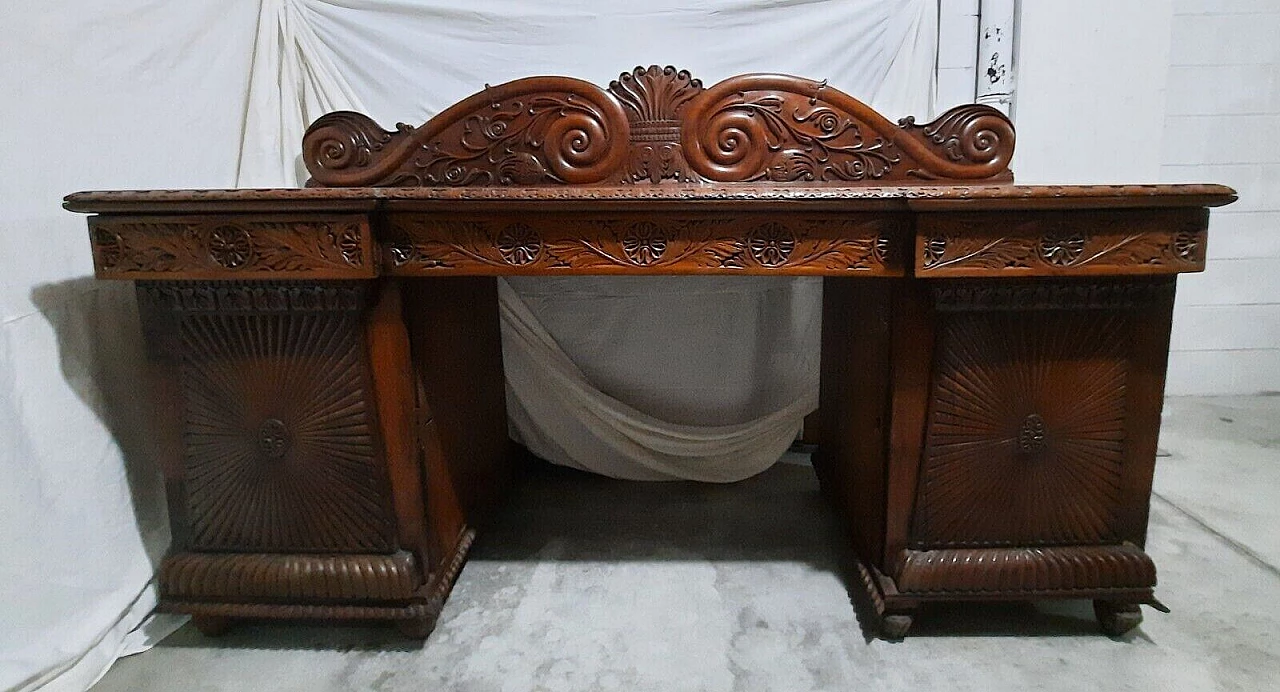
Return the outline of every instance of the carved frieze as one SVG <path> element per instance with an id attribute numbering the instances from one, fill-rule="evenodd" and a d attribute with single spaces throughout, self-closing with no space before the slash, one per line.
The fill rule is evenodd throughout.
<path id="1" fill-rule="evenodd" d="M 574 272 L 605 273 L 722 273 L 839 274 L 861 272 L 901 276 L 901 253 L 893 249 L 905 243 L 909 220 L 894 214 L 813 216 L 793 220 L 783 216 L 680 216 L 657 214 L 638 217 L 601 216 L 522 220 L 406 214 L 389 216 L 389 241 L 384 243 L 386 272 L 395 275 L 502 274 Z"/>
<path id="2" fill-rule="evenodd" d="M 230 278 L 267 274 L 279 278 L 359 278 L 376 276 L 376 262 L 372 262 L 372 238 L 364 216 L 282 217 L 269 215 L 248 217 L 212 215 L 197 217 L 95 216 L 88 219 L 97 275 L 102 278 L 161 278 L 180 275 L 184 278 Z"/>
<path id="3" fill-rule="evenodd" d="M 1208 209 L 1192 209 L 1091 211 L 954 213 L 922 215 L 918 225 L 916 271 L 923 276 L 977 276 L 1000 275 L 1169 274 L 1203 270 Z"/>

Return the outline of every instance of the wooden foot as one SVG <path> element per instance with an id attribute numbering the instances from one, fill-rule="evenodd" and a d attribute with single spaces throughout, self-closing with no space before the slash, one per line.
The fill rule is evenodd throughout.
<path id="1" fill-rule="evenodd" d="M 914 615 L 910 613 L 886 613 L 881 620 L 881 634 L 883 638 L 891 640 L 900 640 L 904 638 L 913 622 Z"/>
<path id="2" fill-rule="evenodd" d="M 232 618 L 222 616 L 204 615 L 191 615 L 192 624 L 205 636 L 210 637 L 216 637 L 226 633 L 230 628 L 232 624 Z"/>
<path id="3" fill-rule="evenodd" d="M 437 619 L 434 615 L 410 620 L 400 620 L 396 621 L 396 628 L 405 638 L 424 640 L 434 629 Z"/>
<path id="4" fill-rule="evenodd" d="M 1119 603 L 1103 600 L 1095 600 L 1093 604 L 1096 617 L 1103 632 L 1114 637 L 1123 635 L 1135 628 L 1142 622 L 1143 618 L 1139 604 Z"/>

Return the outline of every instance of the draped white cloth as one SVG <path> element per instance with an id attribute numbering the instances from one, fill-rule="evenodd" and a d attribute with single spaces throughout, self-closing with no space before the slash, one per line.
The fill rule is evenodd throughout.
<path id="1" fill-rule="evenodd" d="M 741 72 L 766 71 L 821 78 L 890 115 L 931 115 L 936 45 L 937 0 L 653 0 L 643 3 L 602 0 L 265 0 L 258 3 L 53 0 L 11 6 L 0 25 L 1 144 L 10 167 L 0 202 L 0 474 L 0 689 L 85 689 L 120 654 L 148 643 L 145 630 L 125 638 L 156 602 L 150 578 L 168 543 L 163 497 L 149 432 L 155 415 L 139 397 L 146 389 L 130 286 L 93 281 L 83 218 L 60 211 L 58 198 L 77 189 L 293 185 L 299 182 L 298 143 L 305 125 L 324 111 L 354 107 L 385 123 L 420 122 L 484 85 L 536 74 L 565 74 L 604 84 L 635 64 L 670 63 L 690 70 L 707 84 Z M 757 472 L 776 458 L 814 404 L 820 285 L 812 281 L 695 278 L 642 281 L 588 278 L 513 281 L 501 291 L 513 432 L 538 453 L 556 461 L 622 477 L 730 480 Z"/>

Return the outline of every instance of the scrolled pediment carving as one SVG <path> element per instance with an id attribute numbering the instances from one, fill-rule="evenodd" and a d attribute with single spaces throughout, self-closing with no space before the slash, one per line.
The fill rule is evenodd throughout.
<path id="1" fill-rule="evenodd" d="M 707 88 L 687 71 L 653 65 L 623 73 L 604 90 L 588 82 L 565 77 L 530 77 L 487 88 L 443 111 L 420 127 L 401 124 L 388 131 L 366 116 L 351 112 L 329 113 L 312 124 L 303 140 L 304 160 L 311 174 L 310 187 L 610 186 L 640 184 L 695 184 L 757 183 L 815 185 L 881 184 L 892 181 L 1011 182 L 1008 167 L 1014 148 L 1014 129 L 1006 116 L 981 104 L 960 106 L 921 126 L 910 116 L 895 124 L 863 103 L 823 82 L 777 74 L 749 74 L 732 77 Z"/>

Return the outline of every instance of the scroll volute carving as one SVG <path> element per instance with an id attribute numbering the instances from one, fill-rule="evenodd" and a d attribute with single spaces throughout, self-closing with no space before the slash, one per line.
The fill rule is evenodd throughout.
<path id="1" fill-rule="evenodd" d="M 969 104 L 953 109 L 927 125 L 916 125 L 913 118 L 904 118 L 897 127 L 863 103 L 821 82 L 781 75 L 753 74 L 730 78 L 705 91 L 686 107 L 682 141 L 690 164 L 701 176 L 720 182 L 755 181 L 840 184 L 935 179 L 984 180 L 1012 180 L 1007 168 L 1013 152 L 1014 134 L 1011 122 L 994 108 Z"/>
<path id="2" fill-rule="evenodd" d="M 783 75 L 751 74 L 729 78 L 707 89 L 686 71 L 652 66 L 624 73 L 605 90 L 583 81 L 561 77 L 532 77 L 488 88 L 444 111 L 418 129 L 402 124 L 387 132 L 364 115 L 348 112 L 331 113 L 315 121 L 303 139 L 304 159 L 312 175 L 311 186 L 484 186 L 607 185 L 672 182 L 683 184 L 757 183 L 815 185 L 840 185 L 910 181 L 1008 181 L 1015 136 L 1011 122 L 996 110 L 982 105 L 963 105 L 922 126 L 905 117 L 897 126 L 861 102 L 821 82 Z"/>
<path id="3" fill-rule="evenodd" d="M 601 182 L 621 167 L 626 155 L 626 117 L 618 103 L 597 87 L 584 81 L 561 77 L 532 77 L 488 88 L 450 107 L 419 128 L 400 123 L 395 131 L 386 131 L 365 115 L 347 111 L 327 114 L 311 125 L 303 139 L 303 158 L 312 176 L 310 185 L 331 187 L 386 186 L 583 185 Z"/>

